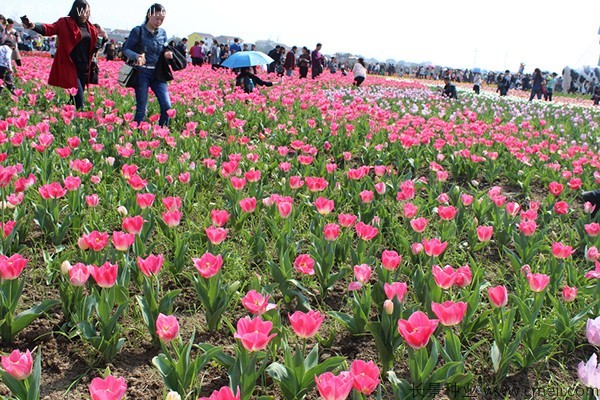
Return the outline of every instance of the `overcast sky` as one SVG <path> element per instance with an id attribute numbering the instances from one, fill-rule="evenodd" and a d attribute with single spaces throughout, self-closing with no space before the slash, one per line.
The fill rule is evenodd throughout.
<path id="1" fill-rule="evenodd" d="M 500 1 L 480 0 L 411 0 L 347 1 L 309 0 L 205 1 L 161 0 L 167 11 L 164 26 L 168 35 L 184 36 L 195 31 L 217 35 L 239 36 L 248 42 L 264 39 L 269 39 L 289 45 L 306 46 L 312 49 L 317 42 L 321 42 L 326 55 L 344 51 L 382 60 L 391 59 L 418 62 L 430 61 L 436 64 L 461 68 L 506 69 L 517 70 L 520 62 L 525 62 L 527 72 L 539 67 L 543 70 L 560 72 L 564 66 L 597 65 L 600 54 L 600 0 L 504 0 Z M 143 22 L 144 15 L 151 2 L 139 0 L 88 0 L 92 10 L 92 21 L 108 28 L 129 29 Z M 0 13 L 12 18 L 27 14 L 31 21 L 52 22 L 67 14 L 72 4 L 72 0 L 0 0 Z"/>

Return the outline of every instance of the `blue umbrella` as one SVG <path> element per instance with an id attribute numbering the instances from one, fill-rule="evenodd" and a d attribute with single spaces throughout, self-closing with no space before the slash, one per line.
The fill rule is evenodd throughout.
<path id="1" fill-rule="evenodd" d="M 238 68 L 269 64 L 275 61 L 272 58 L 265 54 L 261 52 L 257 51 L 242 51 L 234 54 L 227 58 L 221 65 L 225 67 L 232 68 Z"/>
<path id="2" fill-rule="evenodd" d="M 480 68 L 473 68 L 472 72 L 475 73 L 481 73 L 481 72 Z"/>

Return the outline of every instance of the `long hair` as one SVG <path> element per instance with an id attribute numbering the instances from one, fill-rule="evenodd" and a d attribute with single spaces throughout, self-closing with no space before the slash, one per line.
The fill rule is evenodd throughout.
<path id="1" fill-rule="evenodd" d="M 78 20 L 81 16 L 84 13 L 85 9 L 89 7 L 89 3 L 85 0 L 75 0 L 68 15 L 69 17 L 73 19 Z"/>
<path id="2" fill-rule="evenodd" d="M 150 14 L 151 15 L 159 13 L 163 13 L 166 11 L 165 7 L 160 4 L 156 3 L 155 3 L 151 5 L 146 13 L 145 19 L 145 23 L 148 23 L 149 19 L 148 15 Z"/>

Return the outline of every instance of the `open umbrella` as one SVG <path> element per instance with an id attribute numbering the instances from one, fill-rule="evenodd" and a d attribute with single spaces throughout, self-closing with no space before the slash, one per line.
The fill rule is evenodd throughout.
<path id="1" fill-rule="evenodd" d="M 475 73 L 481 73 L 481 69 L 479 68 L 473 68 L 472 72 Z"/>
<path id="2" fill-rule="evenodd" d="M 228 57 L 221 65 L 225 67 L 232 68 L 238 68 L 269 64 L 275 61 L 270 57 L 262 52 L 256 51 L 242 51 L 234 54 Z"/>

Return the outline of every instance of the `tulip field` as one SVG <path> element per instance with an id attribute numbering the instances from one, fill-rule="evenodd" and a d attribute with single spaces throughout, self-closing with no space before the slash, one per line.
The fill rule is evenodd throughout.
<path id="1" fill-rule="evenodd" d="M 158 102 L 151 96 L 147 121 L 136 126 L 134 91 L 115 84 L 120 62 L 100 62 L 100 84 L 86 91 L 86 110 L 78 112 L 68 103 L 70 91 L 46 85 L 51 58 L 28 55 L 18 72 L 16 93 L 0 92 L 0 398 L 24 400 L 51 399 L 241 399 L 326 399 L 598 399 L 600 387 L 600 228 L 592 204 L 583 202 L 580 192 L 600 188 L 600 109 L 578 104 L 531 102 L 459 90 L 459 100 L 444 99 L 437 88 L 414 81 L 368 77 L 362 88 L 353 88 L 351 76 L 324 74 L 316 80 L 285 79 L 282 83 L 247 94 L 231 86 L 234 76 L 230 70 L 188 66 L 168 85 L 173 105 L 169 130 L 158 127 Z"/>

